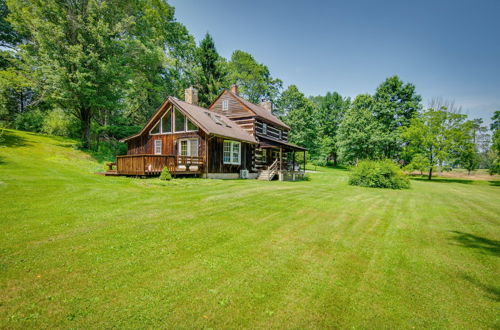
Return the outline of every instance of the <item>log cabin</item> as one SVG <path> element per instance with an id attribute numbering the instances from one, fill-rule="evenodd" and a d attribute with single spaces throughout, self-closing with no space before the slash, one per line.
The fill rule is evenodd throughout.
<path id="1" fill-rule="evenodd" d="M 117 156 L 116 170 L 107 171 L 110 174 L 132 176 L 150 176 L 159 175 L 166 166 L 172 175 L 197 175 L 205 178 L 234 179 L 239 178 L 269 180 L 276 178 L 280 180 L 298 180 L 304 177 L 305 155 L 306 149 L 288 142 L 290 127 L 272 114 L 272 104 L 268 100 L 256 105 L 239 96 L 237 86 L 233 85 L 230 90 L 224 90 L 208 108 L 198 106 L 198 90 L 192 87 L 185 90 L 185 99 L 181 100 L 174 97 L 168 97 L 138 133 L 122 140 L 127 144 L 127 155 Z M 302 157 L 302 167 L 297 159 Z M 297 158 L 297 151 L 303 156 Z"/>

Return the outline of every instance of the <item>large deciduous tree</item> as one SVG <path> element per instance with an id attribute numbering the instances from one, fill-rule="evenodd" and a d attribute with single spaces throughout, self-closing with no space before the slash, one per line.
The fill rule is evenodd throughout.
<path id="1" fill-rule="evenodd" d="M 492 174 L 490 175 L 496 174 L 500 174 L 500 111 L 495 111 L 494 115 L 492 118 L 492 122 L 490 128 L 493 133 L 492 140 L 492 144 L 491 148 L 494 159 L 488 173 Z"/>
<path id="2" fill-rule="evenodd" d="M 396 158 L 398 157 L 402 147 L 399 135 L 398 127 L 407 127 L 412 119 L 421 108 L 421 96 L 416 94 L 414 85 L 410 83 L 405 83 L 397 76 L 393 76 L 388 78 L 381 84 L 377 88 L 373 97 L 374 101 L 373 111 L 375 118 L 383 128 L 386 136 L 385 139 L 386 143 L 383 147 L 382 151 L 385 157 L 390 158 Z"/>
<path id="3" fill-rule="evenodd" d="M 316 111 L 315 116 L 317 121 L 320 150 L 320 157 L 333 161 L 334 166 L 337 166 L 338 156 L 338 151 L 337 147 L 338 137 L 338 130 L 344 116 L 350 105 L 350 98 L 343 98 L 338 92 L 329 92 L 324 96 L 320 96 L 312 97 L 311 99 L 315 104 Z"/>
<path id="4" fill-rule="evenodd" d="M 105 124 L 119 111 L 128 108 L 138 112 L 142 107 L 157 103 L 161 94 L 166 94 L 158 84 L 167 67 L 179 67 L 179 55 L 176 49 L 191 43 L 186 29 L 174 20 L 174 9 L 162 0 L 115 1 L 93 0 L 59 0 L 7 0 L 10 11 L 9 19 L 16 30 L 27 36 L 30 41 L 19 48 L 19 52 L 27 68 L 33 72 L 32 78 L 43 83 L 43 90 L 40 95 L 46 100 L 58 105 L 78 118 L 81 124 L 81 136 L 84 148 L 90 146 L 91 123 L 97 119 Z M 133 98 L 136 103 L 131 105 L 126 103 Z"/>
<path id="5" fill-rule="evenodd" d="M 469 152 L 470 132 L 470 124 L 466 121 L 466 116 L 461 114 L 449 112 L 445 108 L 437 110 L 430 108 L 410 121 L 410 126 L 405 126 L 400 129 L 402 138 L 405 142 L 405 153 L 414 159 L 418 159 L 420 164 L 422 155 L 426 158 L 429 169 L 428 180 L 432 178 L 433 167 L 438 165 L 439 175 L 444 165 L 450 165 L 457 162 L 460 158 L 464 158 L 463 154 Z"/>
<path id="6" fill-rule="evenodd" d="M 337 146 L 341 160 L 347 164 L 354 164 L 363 159 L 378 159 L 383 158 L 382 146 L 386 144 L 387 135 L 386 135 L 382 125 L 376 120 L 373 114 L 373 109 L 375 105 L 375 101 L 371 95 L 365 94 L 356 97 L 348 111 L 346 112 L 342 121 L 338 129 Z"/>
<path id="7" fill-rule="evenodd" d="M 282 94 L 276 105 L 276 111 L 282 115 L 280 116 L 291 129 L 289 136 L 290 141 L 297 144 L 308 148 L 309 152 L 314 153 L 317 147 L 317 127 L 314 115 L 314 106 L 312 102 L 301 93 L 296 85 L 290 85 Z"/>
<path id="8" fill-rule="evenodd" d="M 239 50 L 234 51 L 228 64 L 229 74 L 228 78 L 231 83 L 236 83 L 239 87 L 239 93 L 248 100 L 253 103 L 259 103 L 262 99 L 266 99 L 275 102 L 278 98 L 280 92 L 282 88 L 282 81 L 272 77 L 267 66 L 256 61 L 251 54 Z"/>

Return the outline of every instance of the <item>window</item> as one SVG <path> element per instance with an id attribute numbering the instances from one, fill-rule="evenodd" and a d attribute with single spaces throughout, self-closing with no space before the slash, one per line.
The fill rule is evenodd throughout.
<path id="1" fill-rule="evenodd" d="M 156 134 L 160 134 L 160 122 L 159 122 L 151 129 L 150 134 L 152 135 Z"/>
<path id="2" fill-rule="evenodd" d="M 279 131 L 279 139 L 282 140 L 283 139 L 282 134 L 282 130 L 281 129 L 277 130 Z"/>
<path id="3" fill-rule="evenodd" d="M 224 141 L 223 150 L 223 163 L 225 164 L 229 164 L 240 165 L 241 163 L 241 144 L 240 142 L 232 141 Z"/>
<path id="4" fill-rule="evenodd" d="M 162 140 L 155 140 L 154 143 L 154 154 L 162 154 Z"/>
<path id="5" fill-rule="evenodd" d="M 188 156 L 197 157 L 198 155 L 198 145 L 199 147 L 198 139 L 183 139 L 179 140 L 179 155 L 184 156 Z"/>
<path id="6" fill-rule="evenodd" d="M 187 129 L 185 130 L 190 131 L 197 131 L 198 129 L 199 128 L 188 119 L 186 119 L 187 121 Z"/>
<path id="7" fill-rule="evenodd" d="M 181 132 L 185 130 L 185 121 L 186 119 L 184 115 L 177 109 L 175 109 L 174 126 L 175 124 L 175 132 Z"/>
<path id="8" fill-rule="evenodd" d="M 223 100 L 222 103 L 222 110 L 224 111 L 228 111 L 229 107 L 228 100 L 226 99 L 227 100 Z"/>
<path id="9" fill-rule="evenodd" d="M 261 161 L 264 163 L 267 163 L 267 150 L 265 149 L 261 149 L 262 155 Z"/>
<path id="10" fill-rule="evenodd" d="M 262 133 L 266 135 L 267 135 L 267 125 L 268 124 L 264 123 L 262 125 Z"/>
<path id="11" fill-rule="evenodd" d="M 161 121 L 162 131 L 162 133 L 171 133 L 172 131 L 171 119 L 172 115 L 170 110 L 168 110 L 166 114 L 163 117 Z"/>

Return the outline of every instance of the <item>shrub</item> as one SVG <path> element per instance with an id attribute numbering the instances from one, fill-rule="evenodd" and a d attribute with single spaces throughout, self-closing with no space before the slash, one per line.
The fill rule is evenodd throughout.
<path id="1" fill-rule="evenodd" d="M 172 177 L 167 167 L 164 167 L 160 175 L 160 180 L 165 180 L 167 181 L 172 179 Z"/>
<path id="2" fill-rule="evenodd" d="M 14 128 L 20 130 L 35 132 L 39 133 L 42 129 L 45 116 L 40 110 L 32 110 L 19 114 L 14 121 Z"/>
<path id="3" fill-rule="evenodd" d="M 71 116 L 67 115 L 63 110 L 59 109 L 55 109 L 47 113 L 43 121 L 42 132 L 52 135 L 63 136 L 69 136 L 71 130 L 72 120 Z"/>
<path id="4" fill-rule="evenodd" d="M 351 168 L 351 171 L 349 179 L 349 184 L 367 187 L 372 187 L 398 189 L 409 188 L 409 180 L 399 167 L 390 160 L 373 161 L 367 160 L 365 161 L 360 161 L 357 166 Z"/>

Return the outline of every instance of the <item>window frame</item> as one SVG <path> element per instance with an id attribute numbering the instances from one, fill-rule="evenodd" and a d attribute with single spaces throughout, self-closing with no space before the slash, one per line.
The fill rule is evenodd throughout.
<path id="1" fill-rule="evenodd" d="M 237 141 L 229 140 L 224 140 L 223 143 L 223 164 L 236 165 L 241 165 L 241 150 L 242 150 L 241 146 L 241 142 Z M 229 152 L 230 153 L 229 157 L 229 161 L 226 161 L 225 156 L 226 151 L 225 148 L 226 144 L 229 144 L 230 147 Z M 238 145 L 236 146 L 238 146 L 238 158 L 236 162 L 234 159 L 234 146 Z"/>
<path id="2" fill-rule="evenodd" d="M 156 135 L 163 135 L 176 134 L 188 132 L 199 132 L 199 127 L 194 121 L 189 119 L 187 115 L 186 115 L 175 106 L 170 106 L 163 116 L 159 119 L 153 127 L 149 131 L 149 135 L 153 136 Z M 183 126 L 183 131 L 175 131 L 175 112 L 176 110 L 183 115 L 184 119 Z M 163 132 L 163 120 L 170 112 L 170 124 L 171 128 L 170 132 Z M 197 128 L 193 130 L 188 129 L 188 122 L 191 122 Z M 159 133 L 152 133 L 153 129 L 157 126 L 156 124 L 160 125 L 159 126 Z"/>
<path id="3" fill-rule="evenodd" d="M 228 99 L 224 99 L 223 101 L 222 99 L 222 111 L 225 112 L 229 111 L 229 101 Z"/>
<path id="4" fill-rule="evenodd" d="M 267 123 L 262 123 L 262 134 L 267 135 Z"/>
<path id="5" fill-rule="evenodd" d="M 154 142 L 154 154 L 157 155 L 161 155 L 162 153 L 162 140 L 160 139 L 155 139 Z M 159 147 L 159 152 L 157 152 L 157 148 Z"/>
<path id="6" fill-rule="evenodd" d="M 198 138 L 182 138 L 177 140 L 178 142 L 178 150 L 177 154 L 180 156 L 187 157 L 199 157 L 199 153 L 200 143 Z M 191 154 L 191 141 L 196 141 L 196 156 Z M 186 142 L 186 149 L 187 155 L 182 155 L 182 142 Z"/>

